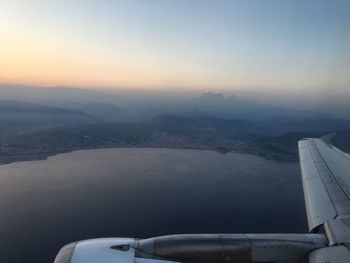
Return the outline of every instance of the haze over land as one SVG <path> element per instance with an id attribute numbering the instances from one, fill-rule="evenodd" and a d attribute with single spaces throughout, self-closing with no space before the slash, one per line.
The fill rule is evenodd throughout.
<path id="1" fill-rule="evenodd" d="M 347 150 L 347 135 L 350 130 L 349 115 L 315 111 L 281 106 L 251 100 L 242 99 L 238 96 L 209 91 L 185 96 L 181 93 L 176 96 L 153 92 L 106 92 L 64 87 L 54 87 L 48 88 L 19 85 L 1 84 L 0 89 L 0 135 L 0 161 L 5 163 L 14 161 L 41 158 L 58 153 L 80 149 L 124 147 L 145 147 L 206 149 L 227 152 L 231 151 L 255 154 L 271 159 L 290 161 L 297 161 L 297 141 L 305 136 L 321 136 L 331 132 L 338 132 L 337 138 L 343 138 L 342 146 Z"/>

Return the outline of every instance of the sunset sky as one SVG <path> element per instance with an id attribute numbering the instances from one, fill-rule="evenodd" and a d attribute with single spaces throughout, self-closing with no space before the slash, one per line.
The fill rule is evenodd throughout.
<path id="1" fill-rule="evenodd" d="M 35 85 L 62 85 L 101 88 L 114 88 L 162 89 L 185 88 L 268 89 L 348 90 L 350 81 L 350 1 L 320 0 L 274 0 L 242 0 L 218 1 L 192 0 L 98 1 L 82 0 L 64 1 L 0 0 L 0 83 L 21 83 Z"/>

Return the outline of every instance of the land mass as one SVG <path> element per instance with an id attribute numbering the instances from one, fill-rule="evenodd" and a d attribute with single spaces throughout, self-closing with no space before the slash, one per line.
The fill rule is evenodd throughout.
<path id="1" fill-rule="evenodd" d="M 65 109 L 36 104 L 8 101 L 0 101 L 0 136 L 0 163 L 3 164 L 17 161 L 43 159 L 55 154 L 84 149 L 132 147 L 174 148 L 208 150 L 214 150 L 221 153 L 234 152 L 252 154 L 275 160 L 293 162 L 298 161 L 297 141 L 305 137 L 319 137 L 332 132 L 337 132 L 333 139 L 335 145 L 346 151 L 350 151 L 350 121 L 338 119 L 322 119 L 298 118 L 255 121 L 239 119 L 226 119 L 214 117 L 199 113 L 180 116 L 170 114 L 162 115 L 140 122 L 111 122 L 76 109 Z"/>

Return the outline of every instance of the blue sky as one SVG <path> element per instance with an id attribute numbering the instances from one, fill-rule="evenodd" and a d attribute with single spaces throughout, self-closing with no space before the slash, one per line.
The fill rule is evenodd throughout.
<path id="1" fill-rule="evenodd" d="M 115 87 L 171 89 L 176 88 L 197 88 L 246 89 L 347 90 L 350 78 L 350 1 L 322 0 L 255 0 L 208 1 L 202 0 L 94 1 L 30 1 L 11 1 L 3 0 L 0 4 L 0 34 L 3 44 L 0 48 L 0 82 L 17 82 L 42 85 L 63 85 L 111 88 Z"/>

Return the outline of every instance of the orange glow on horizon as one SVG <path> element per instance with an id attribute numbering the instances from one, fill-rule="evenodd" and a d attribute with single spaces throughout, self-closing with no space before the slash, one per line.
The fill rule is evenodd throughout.
<path id="1" fill-rule="evenodd" d="M 286 90 L 296 87 L 300 89 L 310 87 L 315 90 L 324 88 L 347 89 L 350 81 L 348 51 L 348 12 L 342 8 L 333 10 L 334 18 L 330 19 L 328 9 L 311 10 L 323 21 L 323 27 L 312 21 L 317 16 L 305 15 L 305 24 L 295 23 L 295 12 L 300 9 L 298 3 L 294 11 L 282 5 L 278 6 L 285 15 L 277 20 L 270 12 L 275 13 L 275 5 L 262 12 L 260 4 L 253 5 L 232 1 L 231 9 L 222 6 L 220 12 L 207 12 L 206 4 L 217 8 L 217 4 L 208 2 L 203 4 L 203 10 L 196 3 L 188 13 L 188 3 L 171 1 L 163 6 L 158 3 L 151 8 L 146 5 L 129 5 L 125 3 L 97 1 L 87 4 L 79 1 L 43 3 L 24 1 L 9 1 L 0 8 L 0 83 L 21 83 L 40 86 L 70 86 L 90 88 L 167 89 L 263 89 Z M 250 17 L 250 11 L 244 16 L 237 12 L 236 4 L 246 10 L 255 10 L 256 15 Z M 179 9 L 170 8 L 167 4 L 178 6 Z"/>

